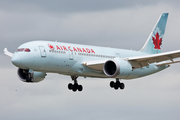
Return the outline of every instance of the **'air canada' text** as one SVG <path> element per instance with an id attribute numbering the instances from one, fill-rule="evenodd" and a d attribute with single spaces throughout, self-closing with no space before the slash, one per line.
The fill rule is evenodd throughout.
<path id="1" fill-rule="evenodd" d="M 95 55 L 95 51 L 93 49 L 87 48 L 74 47 L 68 46 L 69 47 L 57 45 L 56 46 L 55 48 L 53 45 L 49 44 L 48 45 L 51 50 L 55 50 L 56 47 L 56 50 L 69 51 L 79 52 L 86 53 L 94 53 Z"/>

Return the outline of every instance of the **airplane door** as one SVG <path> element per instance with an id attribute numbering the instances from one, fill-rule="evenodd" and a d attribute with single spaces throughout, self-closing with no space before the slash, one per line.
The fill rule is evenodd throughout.
<path id="1" fill-rule="evenodd" d="M 69 60 L 73 60 L 74 59 L 74 55 L 73 51 L 69 51 Z"/>
<path id="2" fill-rule="evenodd" d="M 46 57 L 46 52 L 44 47 L 43 46 L 39 46 L 40 51 L 41 55 L 41 57 Z"/>

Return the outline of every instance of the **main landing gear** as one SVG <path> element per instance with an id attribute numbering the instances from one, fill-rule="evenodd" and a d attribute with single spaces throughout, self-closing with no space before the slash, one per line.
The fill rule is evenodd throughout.
<path id="1" fill-rule="evenodd" d="M 110 83 L 110 87 L 115 89 L 116 91 L 118 88 L 122 89 L 126 88 L 125 87 L 124 83 L 120 83 L 119 79 L 117 78 L 116 77 L 116 82 L 112 81 Z"/>
<path id="2" fill-rule="evenodd" d="M 77 80 L 78 76 L 71 76 L 71 78 L 74 82 L 74 84 L 70 83 L 68 85 L 68 89 L 74 91 L 72 92 L 76 92 L 78 89 L 78 91 L 82 91 L 83 89 L 82 85 L 78 85 Z"/>

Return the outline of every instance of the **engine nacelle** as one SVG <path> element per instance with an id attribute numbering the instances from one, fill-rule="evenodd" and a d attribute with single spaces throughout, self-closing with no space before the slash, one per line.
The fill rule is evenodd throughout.
<path id="1" fill-rule="evenodd" d="M 26 82 L 39 82 L 43 80 L 44 80 L 44 79 L 46 75 L 46 73 L 42 72 L 35 72 L 31 70 L 26 70 L 19 68 L 17 72 L 18 76 L 19 77 L 21 81 Z"/>
<path id="2" fill-rule="evenodd" d="M 106 76 L 107 75 L 108 77 L 117 78 L 126 78 L 132 71 L 132 67 L 130 63 L 125 60 L 121 59 L 115 59 L 111 60 L 107 60 L 104 65 L 103 70 Z"/>

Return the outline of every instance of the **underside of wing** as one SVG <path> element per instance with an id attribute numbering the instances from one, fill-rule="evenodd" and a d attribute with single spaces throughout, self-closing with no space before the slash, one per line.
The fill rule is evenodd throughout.
<path id="1" fill-rule="evenodd" d="M 129 61 L 133 68 L 134 69 L 139 68 L 143 68 L 141 67 L 147 66 L 152 63 L 156 63 L 157 66 L 171 64 L 180 62 L 180 61 L 174 61 L 174 59 L 180 57 L 180 50 L 176 50 L 178 51 L 174 51 L 162 53 L 150 55 L 142 56 L 135 57 L 125 58 L 125 59 Z M 170 62 L 168 62 L 166 61 L 170 60 Z"/>

